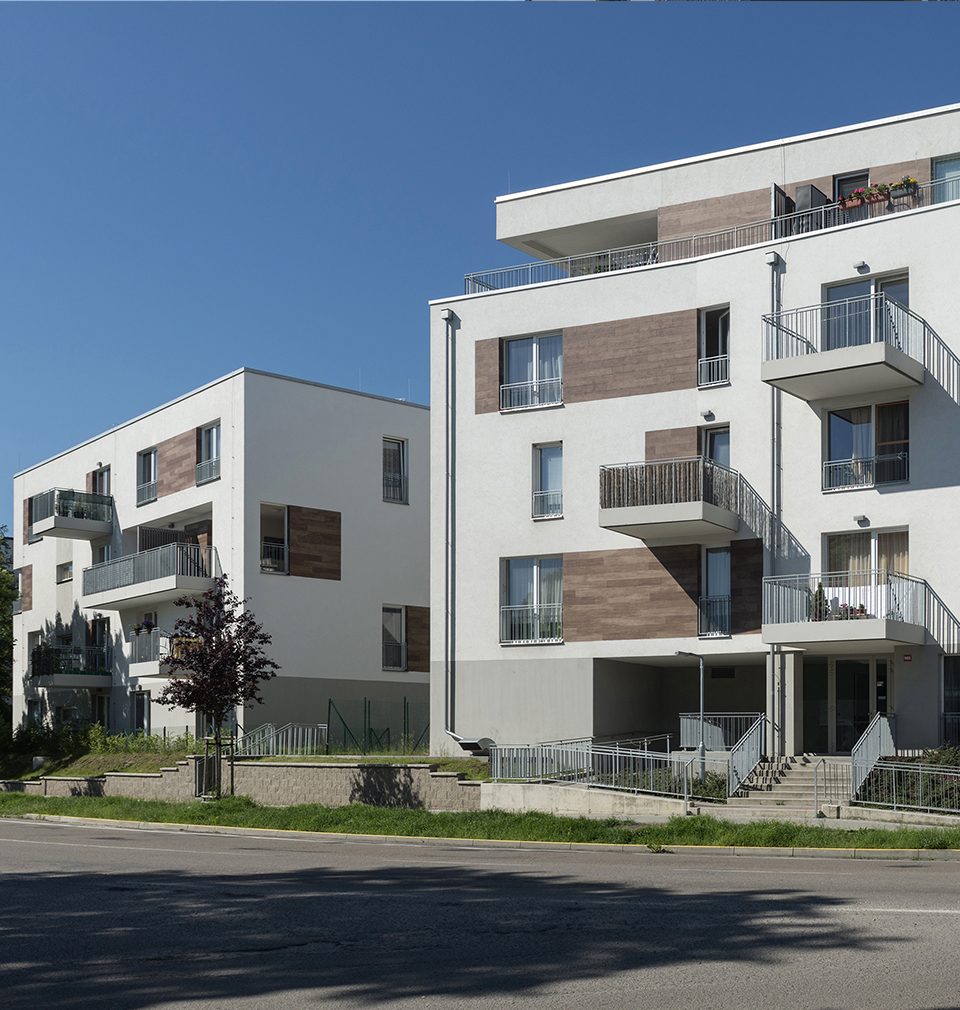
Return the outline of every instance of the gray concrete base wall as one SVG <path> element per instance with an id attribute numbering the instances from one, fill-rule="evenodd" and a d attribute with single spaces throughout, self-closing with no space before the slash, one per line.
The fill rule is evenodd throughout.
<path id="1" fill-rule="evenodd" d="M 481 790 L 480 809 L 513 812 L 537 811 L 562 816 L 595 818 L 642 819 L 650 815 L 682 815 L 686 813 L 684 800 L 566 786 L 525 783 L 483 782 Z"/>

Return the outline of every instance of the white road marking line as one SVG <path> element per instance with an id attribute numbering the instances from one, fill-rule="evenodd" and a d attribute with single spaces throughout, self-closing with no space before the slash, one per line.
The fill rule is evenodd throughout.
<path id="1" fill-rule="evenodd" d="M 960 909 L 912 908 L 895 908 L 860 906 L 840 907 L 826 910 L 850 913 L 872 913 L 918 915 L 960 915 Z"/>
<path id="2" fill-rule="evenodd" d="M 235 852 L 227 853 L 222 850 L 197 850 L 177 848 L 141 846 L 134 846 L 72 842 L 65 842 L 45 840 L 0 837 L 0 842 L 12 842 L 17 844 L 59 846 L 75 848 L 117 849 L 141 852 L 151 852 L 184 853 L 210 855 L 242 855 L 242 852 Z"/>

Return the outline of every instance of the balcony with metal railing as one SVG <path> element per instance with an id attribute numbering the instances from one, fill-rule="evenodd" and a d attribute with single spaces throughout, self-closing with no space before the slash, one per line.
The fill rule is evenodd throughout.
<path id="1" fill-rule="evenodd" d="M 260 566 L 262 572 L 274 574 L 287 574 L 287 547 L 284 542 L 266 541 L 261 541 Z"/>
<path id="2" fill-rule="evenodd" d="M 112 683 L 112 649 L 108 646 L 79 646 L 42 643 L 31 651 L 29 674 L 31 683 L 37 687 L 86 688 L 109 688 Z"/>
<path id="3" fill-rule="evenodd" d="M 708 256 L 773 241 L 779 242 L 854 223 L 880 220 L 922 207 L 960 200 L 960 179 L 950 179 L 926 183 L 900 190 L 895 186 L 887 198 L 859 205 L 832 203 L 823 206 L 729 227 L 680 237 L 530 262 L 523 264 L 465 274 L 465 294 L 476 294 L 652 266 Z"/>
<path id="4" fill-rule="evenodd" d="M 405 671 L 407 668 L 407 650 L 406 643 L 384 640 L 382 644 L 382 669 L 392 671 Z"/>
<path id="5" fill-rule="evenodd" d="M 923 383 L 927 350 L 933 335 L 929 325 L 917 314 L 882 292 L 764 315 L 764 359 L 761 365 L 761 376 L 764 381 L 807 402 L 842 395 L 872 393 L 892 389 L 911 388 Z"/>
<path id="6" fill-rule="evenodd" d="M 500 606 L 500 644 L 554 644 L 563 642 L 562 604 L 542 604 L 538 605 Z"/>
<path id="7" fill-rule="evenodd" d="M 102 495 L 70 489 L 52 489 L 31 498 L 29 504 L 30 536 L 53 536 L 74 539 L 92 539 L 110 535 L 112 531 L 114 509 L 112 496 Z"/>
<path id="8" fill-rule="evenodd" d="M 192 593 L 203 593 L 212 587 L 215 579 L 222 574 L 216 549 L 193 544 L 172 543 L 159 547 L 122 557 L 83 569 L 82 605 L 89 608 L 126 609 L 154 604 Z"/>
<path id="9" fill-rule="evenodd" d="M 845 643 L 856 643 L 858 648 L 885 648 L 892 643 L 921 645 L 925 643 L 929 588 L 925 580 L 887 570 L 865 570 L 764 578 L 763 583 L 762 639 L 765 644 L 794 646 L 820 653 L 834 651 Z"/>
<path id="10" fill-rule="evenodd" d="M 219 479 L 220 475 L 220 458 L 217 457 L 201 461 L 196 464 L 196 485 L 202 485 Z"/>
<path id="11" fill-rule="evenodd" d="M 699 638 L 725 638 L 731 636 L 731 597 L 727 595 L 703 597 L 699 598 L 698 610 L 699 614 L 698 627 Z"/>
<path id="12" fill-rule="evenodd" d="M 710 357 L 699 357 L 698 362 L 698 388 L 704 388 L 729 384 L 729 355 L 724 354 Z"/>
<path id="13" fill-rule="evenodd" d="M 131 676 L 141 677 L 154 676 L 170 676 L 167 660 L 172 656 L 181 657 L 194 641 L 157 628 L 132 633 L 130 640 L 129 672 Z"/>
<path id="14" fill-rule="evenodd" d="M 532 492 L 532 509 L 531 514 L 533 519 L 550 519 L 563 518 L 563 499 L 562 490 L 541 490 Z"/>
<path id="15" fill-rule="evenodd" d="M 904 451 L 872 457 L 825 461 L 822 470 L 822 487 L 823 491 L 866 489 L 885 484 L 903 482 L 909 480 L 909 452 Z"/>
<path id="16" fill-rule="evenodd" d="M 561 377 L 542 379 L 502 384 L 500 388 L 500 411 L 521 410 L 560 405 L 563 403 L 563 386 Z"/>

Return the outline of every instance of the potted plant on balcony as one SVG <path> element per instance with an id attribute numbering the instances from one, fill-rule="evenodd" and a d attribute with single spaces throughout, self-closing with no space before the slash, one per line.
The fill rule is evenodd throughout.
<path id="1" fill-rule="evenodd" d="M 847 210 L 862 206 L 864 202 L 864 195 L 866 191 L 866 187 L 861 187 L 851 192 L 846 198 L 841 196 L 838 200 L 838 206 L 843 210 Z"/>
<path id="2" fill-rule="evenodd" d="M 829 604 L 826 598 L 822 583 L 818 583 L 817 588 L 811 599 L 810 616 L 811 621 L 824 621 L 828 619 L 830 611 Z"/>
<path id="3" fill-rule="evenodd" d="M 132 630 L 135 635 L 139 636 L 143 630 L 143 623 L 137 623 L 133 625 Z"/>
<path id="4" fill-rule="evenodd" d="M 890 187 L 890 197 L 916 196 L 919 184 L 917 179 L 906 174 L 902 179 Z"/>
<path id="5" fill-rule="evenodd" d="M 890 188 L 888 184 L 881 183 L 866 187 L 863 191 L 863 196 L 864 202 L 869 203 L 885 202 L 889 200 Z"/>
<path id="6" fill-rule="evenodd" d="M 144 620 L 142 623 L 142 629 L 145 633 L 150 634 L 154 630 L 155 626 L 153 622 L 149 620 Z"/>

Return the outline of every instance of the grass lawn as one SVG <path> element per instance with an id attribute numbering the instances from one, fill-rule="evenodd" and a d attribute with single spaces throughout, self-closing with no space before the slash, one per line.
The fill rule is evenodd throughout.
<path id="1" fill-rule="evenodd" d="M 721 821 L 708 816 L 672 818 L 667 824 L 636 826 L 612 820 L 601 821 L 560 817 L 538 813 L 517 814 L 494 811 L 467 813 L 434 813 L 416 810 L 388 809 L 359 805 L 335 808 L 306 805 L 281 808 L 261 807 L 239 797 L 208 803 L 169 803 L 112 798 L 46 798 L 0 793 L 0 816 L 17 816 L 28 812 L 145 821 L 237 826 L 362 834 L 625 844 L 650 846 L 693 845 L 935 849 L 960 848 L 960 828 L 898 829 L 838 829 L 779 822 L 740 824 Z"/>
<path id="2" fill-rule="evenodd" d="M 390 756 L 384 755 L 351 756 L 345 755 L 311 755 L 300 757 L 271 757 L 244 759 L 276 763 L 295 762 L 299 763 L 340 764 L 385 764 L 389 765 L 428 764 L 435 767 L 436 771 L 458 773 L 470 780 L 486 780 L 489 776 L 489 767 L 488 762 L 473 758 L 430 757 L 425 755 Z"/>
<path id="3" fill-rule="evenodd" d="M 86 777 L 100 776 L 108 771 L 157 772 L 162 768 L 173 766 L 185 757 L 185 753 L 90 753 L 53 759 L 38 770 L 31 770 L 29 757 L 5 756 L 0 762 L 0 778 L 30 780 L 43 776 Z"/>

